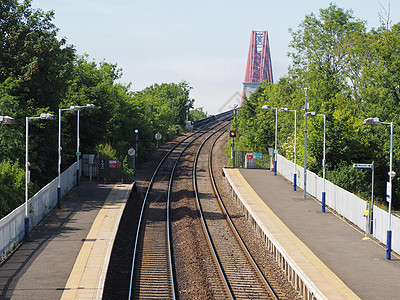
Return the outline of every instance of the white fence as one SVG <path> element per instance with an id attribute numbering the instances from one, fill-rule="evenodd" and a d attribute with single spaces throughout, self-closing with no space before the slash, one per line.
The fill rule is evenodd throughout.
<path id="1" fill-rule="evenodd" d="M 364 209 L 366 209 L 366 201 L 326 180 L 326 205 L 328 206 L 363 230 L 365 230 L 365 224 Z M 374 205 L 373 210 L 373 236 L 381 242 L 386 244 L 388 225 L 388 219 L 389 213 Z M 306 184 L 308 193 L 322 202 L 323 179 L 307 169 L 307 175 Z M 293 182 L 294 163 L 288 160 L 279 154 L 278 159 L 277 169 L 279 173 L 287 179 Z M 400 219 L 393 215 L 391 219 L 392 239 L 392 248 L 396 253 L 400 253 Z M 297 180 L 297 184 L 300 188 L 304 188 L 304 168 L 298 165 L 296 166 Z"/>
<path id="2" fill-rule="evenodd" d="M 0 220 L 0 241 L 1 259 L 18 244 L 24 237 L 25 229 L 24 225 L 25 211 L 25 203 Z M 57 205 L 57 195 L 58 177 L 57 177 L 43 188 L 31 198 L 28 201 L 28 211 L 30 230 L 36 226 L 51 210 L 51 209 Z M 76 182 L 76 174 L 77 162 L 76 162 L 62 173 L 60 178 L 61 184 L 61 196 L 63 196 L 72 189 Z"/>

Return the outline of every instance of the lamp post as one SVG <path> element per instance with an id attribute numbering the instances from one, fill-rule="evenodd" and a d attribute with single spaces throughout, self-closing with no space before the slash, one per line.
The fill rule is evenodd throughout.
<path id="1" fill-rule="evenodd" d="M 296 191 L 297 183 L 296 161 L 296 156 L 297 134 L 297 111 L 295 110 L 290 110 L 287 108 L 281 108 L 277 111 L 284 112 L 294 112 L 294 146 L 293 150 L 294 156 L 294 166 L 293 183 L 293 187 L 294 191 Z"/>
<path id="2" fill-rule="evenodd" d="M 58 119 L 59 123 L 58 140 L 58 177 L 57 196 L 57 207 L 60 208 L 61 208 L 61 176 L 60 177 L 61 169 L 61 153 L 62 149 L 61 144 L 61 112 L 64 111 L 70 110 L 70 108 L 67 108 L 63 109 L 59 109 Z"/>
<path id="3" fill-rule="evenodd" d="M 80 109 L 85 108 L 95 108 L 95 104 L 88 104 L 85 106 L 70 106 L 69 108 L 65 108 L 59 109 L 59 122 L 58 143 L 58 177 L 57 198 L 57 204 L 59 209 L 61 206 L 61 153 L 62 149 L 61 144 L 61 112 L 64 111 L 77 111 L 77 152 L 76 152 L 78 164 L 77 165 L 77 185 L 79 185 L 79 155 L 80 157 L 79 146 L 80 142 L 79 137 L 79 113 Z"/>
<path id="4" fill-rule="evenodd" d="M 265 105 L 261 107 L 264 109 L 274 109 L 276 110 L 275 115 L 275 142 L 274 159 L 274 174 L 276 177 L 277 173 L 277 152 L 278 154 L 277 145 L 277 116 L 278 108 L 274 107 L 270 107 L 269 105 Z"/>
<path id="5" fill-rule="evenodd" d="M 323 157 L 322 161 L 323 173 L 323 182 L 322 201 L 322 212 L 325 212 L 326 200 L 326 188 L 325 169 L 325 164 L 326 144 L 326 115 L 324 114 L 317 114 L 314 112 L 307 112 L 306 115 L 311 117 L 318 116 L 323 117 L 324 122 L 323 131 Z"/>
<path id="6" fill-rule="evenodd" d="M 135 156 L 137 160 L 138 157 L 138 138 L 139 130 L 137 129 L 135 129 L 135 145 L 136 149 Z"/>
<path id="7" fill-rule="evenodd" d="M 307 96 L 308 88 L 304 88 L 305 94 L 305 104 L 304 108 L 305 112 L 304 116 L 305 116 L 304 136 L 304 181 L 303 198 L 306 199 L 307 187 L 306 185 L 307 181 L 307 108 L 308 110 Z"/>
<path id="8" fill-rule="evenodd" d="M 41 113 L 39 117 L 26 117 L 26 149 L 25 170 L 25 221 L 25 240 L 29 240 L 29 226 L 28 205 L 28 187 L 30 180 L 30 175 L 28 157 L 28 150 L 29 124 L 29 120 L 33 119 L 52 120 L 54 119 L 54 115 L 47 113 Z"/>
<path id="9" fill-rule="evenodd" d="M 368 118 L 363 121 L 362 125 L 373 125 L 377 124 L 390 125 L 390 154 L 389 171 L 388 176 L 389 174 L 389 180 L 387 184 L 386 197 L 389 204 L 388 211 L 389 214 L 388 219 L 387 242 L 386 245 L 386 259 L 391 261 L 391 243 L 392 239 L 391 222 L 391 214 L 392 192 L 392 180 L 396 174 L 392 169 L 393 157 L 393 122 L 383 122 L 379 121 L 379 118 L 375 117 L 373 118 Z"/>
<path id="10" fill-rule="evenodd" d="M 79 129 L 80 128 L 79 123 L 80 117 L 79 119 L 80 114 L 80 110 L 84 108 L 93 108 L 97 107 L 93 104 L 88 104 L 84 106 L 71 106 L 70 109 L 71 110 L 77 111 L 77 148 L 76 152 L 77 160 L 77 168 L 76 172 L 77 176 L 77 187 L 79 184 L 79 172 L 80 168 L 79 163 L 79 158 L 81 154 L 79 150 L 80 146 L 80 142 Z"/>

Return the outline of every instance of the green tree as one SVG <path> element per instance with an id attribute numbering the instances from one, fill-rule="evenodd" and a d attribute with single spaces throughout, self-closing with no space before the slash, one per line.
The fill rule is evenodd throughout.
<path id="1" fill-rule="evenodd" d="M 196 108 L 189 111 L 189 120 L 192 121 L 196 121 L 207 117 L 207 112 L 203 110 L 205 109 L 202 107 L 198 107 L 200 108 Z"/>
<path id="2" fill-rule="evenodd" d="M 31 9 L 31 0 L 26 0 L 20 3 L 16 0 L 7 0 L 0 3 L 1 20 L 0 25 L 0 88 L 0 114 L 13 116 L 17 121 L 17 125 L 8 131 L 2 131 L 0 139 L 2 144 L 11 145 L 14 151 L 10 151 L 10 146 L 0 148 L 0 157 L 23 161 L 24 153 L 24 145 L 23 138 L 25 130 L 25 124 L 24 120 L 26 116 L 36 116 L 42 112 L 47 111 L 52 112 L 56 111 L 66 88 L 66 81 L 73 66 L 74 49 L 66 44 L 65 39 L 57 40 L 57 29 L 52 22 L 54 12 L 44 12 L 39 9 Z M 57 130 L 54 124 L 35 121 L 30 124 L 30 136 L 29 140 L 32 175 L 32 180 L 37 181 L 41 184 L 45 184 L 56 175 L 56 161 L 57 157 L 54 149 L 57 149 Z M 54 145 L 54 147 L 43 147 L 44 144 L 49 145 Z M 47 170 L 45 173 L 39 170 Z"/>

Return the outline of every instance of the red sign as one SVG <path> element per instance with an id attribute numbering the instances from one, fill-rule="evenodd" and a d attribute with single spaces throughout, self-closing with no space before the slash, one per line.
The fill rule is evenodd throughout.
<path id="1" fill-rule="evenodd" d="M 109 168 L 117 168 L 117 161 L 115 160 L 109 160 Z"/>
<path id="2" fill-rule="evenodd" d="M 252 152 L 248 152 L 246 155 L 246 159 L 253 159 L 253 153 Z"/>

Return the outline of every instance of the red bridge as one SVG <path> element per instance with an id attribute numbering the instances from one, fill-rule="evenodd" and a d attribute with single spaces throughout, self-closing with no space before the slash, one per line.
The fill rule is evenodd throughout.
<path id="1" fill-rule="evenodd" d="M 268 31 L 255 31 L 253 30 L 251 34 L 250 44 L 249 49 L 246 70 L 245 76 L 243 84 L 242 103 L 243 104 L 244 96 L 248 99 L 251 93 L 254 92 L 261 82 L 265 81 L 269 82 L 273 82 L 272 68 L 270 50 L 268 36 Z"/>

